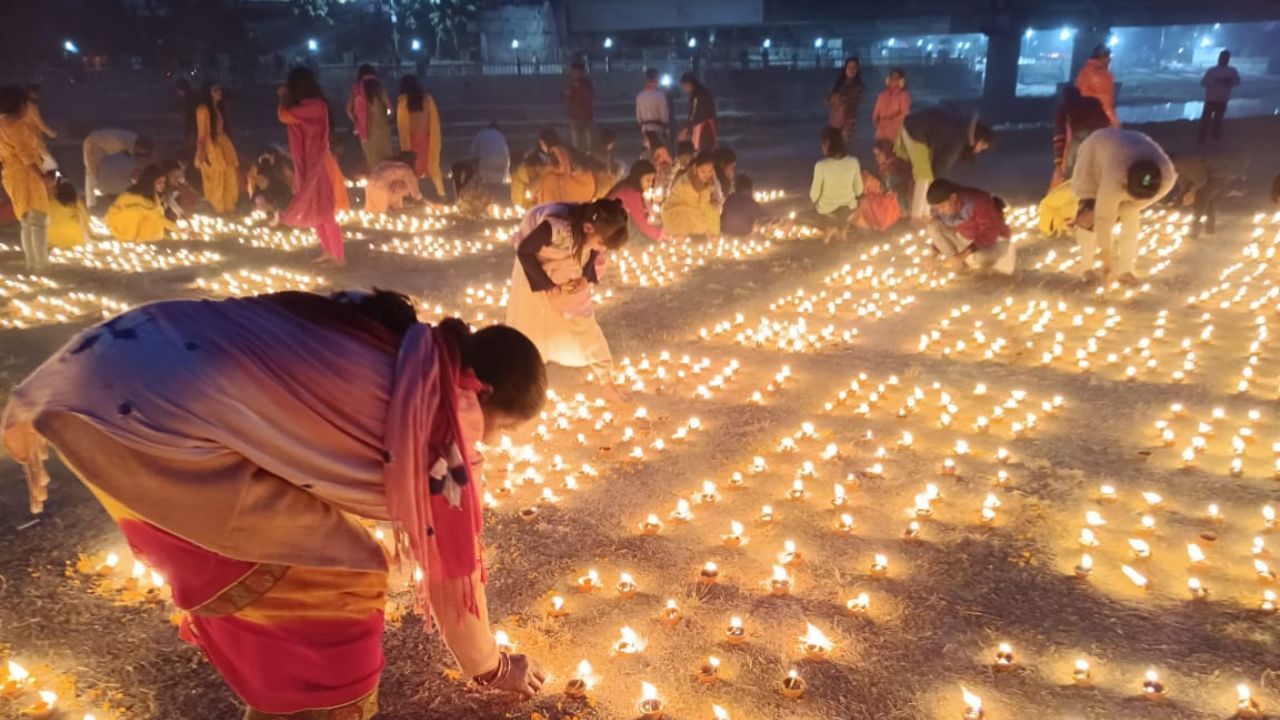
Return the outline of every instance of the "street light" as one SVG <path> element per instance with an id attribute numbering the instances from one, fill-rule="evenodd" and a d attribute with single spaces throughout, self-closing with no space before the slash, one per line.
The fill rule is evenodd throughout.
<path id="1" fill-rule="evenodd" d="M 822 37 L 818 37 L 814 39 L 813 45 L 815 49 L 821 49 L 824 43 L 824 39 Z"/>
<path id="2" fill-rule="evenodd" d="M 520 46 L 520 43 L 518 39 L 512 39 L 511 44 L 511 49 L 518 50 Z"/>
<path id="3" fill-rule="evenodd" d="M 77 54 L 79 51 L 79 49 L 75 42 L 71 40 L 65 40 L 63 44 L 63 49 L 68 53 L 73 54 Z"/>
<path id="4" fill-rule="evenodd" d="M 1111 34 L 1108 39 L 1107 43 L 1109 47 L 1114 47 L 1118 45 L 1120 41 L 1118 35 L 1114 34 Z"/>
<path id="5" fill-rule="evenodd" d="M 1201 48 L 1207 48 L 1211 47 L 1213 41 L 1211 37 L 1207 35 L 1201 38 L 1200 45 Z"/>
<path id="6" fill-rule="evenodd" d="M 694 37 L 690 37 L 687 44 L 688 48 L 692 49 L 697 47 L 697 39 Z"/>
<path id="7" fill-rule="evenodd" d="M 311 52 L 317 52 L 319 48 L 318 42 L 315 38 L 311 38 L 307 40 L 307 49 Z"/>
<path id="8" fill-rule="evenodd" d="M 1027 39 L 1031 39 L 1034 35 L 1034 30 L 1030 28 L 1027 28 L 1024 33 L 1024 37 Z"/>
<path id="9" fill-rule="evenodd" d="M 615 43 L 611 37 L 606 37 L 603 42 L 604 49 L 611 49 Z"/>
<path id="10" fill-rule="evenodd" d="M 415 52 L 421 51 L 422 45 L 420 39 L 415 38 L 411 40 L 411 50 Z"/>
<path id="11" fill-rule="evenodd" d="M 771 48 L 771 38 L 765 38 L 762 43 L 762 46 L 765 50 Z"/>
<path id="12" fill-rule="evenodd" d="M 660 80 L 660 85 L 665 88 L 669 88 L 672 84 L 672 79 L 671 75 L 667 73 L 662 73 Z"/>
<path id="13" fill-rule="evenodd" d="M 1063 27 L 1060 31 L 1058 37 L 1059 41 L 1065 41 L 1071 39 L 1074 31 L 1068 27 Z"/>

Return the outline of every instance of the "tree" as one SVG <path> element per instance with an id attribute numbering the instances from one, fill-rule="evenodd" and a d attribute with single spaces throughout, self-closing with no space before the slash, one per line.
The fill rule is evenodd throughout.
<path id="1" fill-rule="evenodd" d="M 421 27 L 429 28 L 435 37 L 435 57 L 442 57 L 446 38 L 450 43 L 455 57 L 461 54 L 460 34 L 476 18 L 481 6 L 481 0 L 368 0 L 382 17 L 387 19 L 393 39 L 398 39 L 402 31 L 410 33 Z M 339 0 L 291 0 L 294 13 L 332 23 L 335 9 L 344 3 Z"/>
<path id="2" fill-rule="evenodd" d="M 467 26 L 476 16 L 479 10 L 479 5 L 469 0 L 418 0 L 420 5 L 425 5 L 427 23 L 436 36 L 436 55 L 441 58 L 446 36 L 451 40 L 455 57 L 459 57 L 461 53 L 459 38 L 459 31 Z"/>

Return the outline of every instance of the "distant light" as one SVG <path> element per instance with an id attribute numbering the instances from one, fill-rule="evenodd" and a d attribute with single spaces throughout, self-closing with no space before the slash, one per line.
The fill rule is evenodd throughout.
<path id="1" fill-rule="evenodd" d="M 1111 47 L 1114 47 L 1118 45 L 1120 41 L 1118 35 L 1113 34 L 1109 36 L 1107 44 Z"/>
<path id="2" fill-rule="evenodd" d="M 1071 39 L 1074 32 L 1071 28 L 1067 27 L 1063 27 L 1060 31 L 1058 36 L 1059 40 L 1064 41 Z"/>
<path id="3" fill-rule="evenodd" d="M 670 87 L 672 84 L 672 79 L 671 75 L 667 73 L 663 73 L 660 78 L 660 85 L 665 88 L 666 87 Z"/>
<path id="4" fill-rule="evenodd" d="M 75 42 L 71 40 L 65 40 L 63 44 L 63 48 L 66 52 L 74 54 L 78 53 L 79 49 Z"/>
<path id="5" fill-rule="evenodd" d="M 307 47 L 309 51 L 314 52 L 318 51 L 319 47 L 318 41 L 313 38 L 307 39 Z"/>
<path id="6" fill-rule="evenodd" d="M 415 38 L 411 42 L 411 50 L 415 52 L 420 51 L 422 47 L 422 44 L 420 40 Z"/>
<path id="7" fill-rule="evenodd" d="M 1031 39 L 1034 35 L 1034 30 L 1030 28 L 1027 28 L 1024 33 L 1024 38 Z"/>
<path id="8" fill-rule="evenodd" d="M 515 50 L 520 48 L 520 43 L 518 39 L 512 39 L 511 44 L 511 49 Z"/>
<path id="9" fill-rule="evenodd" d="M 813 44 L 816 49 L 822 48 L 824 43 L 824 39 L 822 37 L 818 37 L 814 40 Z"/>
<path id="10" fill-rule="evenodd" d="M 1200 48 L 1206 48 L 1211 47 L 1212 43 L 1212 38 L 1208 36 L 1204 36 L 1200 42 Z"/>
<path id="11" fill-rule="evenodd" d="M 1219 30 L 1221 27 L 1221 23 L 1215 23 L 1213 27 L 1214 30 Z"/>
<path id="12" fill-rule="evenodd" d="M 767 49 L 771 48 L 771 39 L 769 38 L 765 38 L 762 44 L 763 48 Z"/>
<path id="13" fill-rule="evenodd" d="M 923 39 L 918 39 L 916 45 L 918 47 L 922 47 L 924 43 Z"/>
<path id="14" fill-rule="evenodd" d="M 926 47 L 927 52 L 928 51 L 933 51 L 935 47 L 933 43 L 929 43 Z"/>
<path id="15" fill-rule="evenodd" d="M 896 39 L 895 37 L 891 37 L 886 41 L 886 45 L 891 47 L 896 43 Z"/>
<path id="16" fill-rule="evenodd" d="M 614 44 L 612 37 L 606 37 L 603 42 L 603 47 L 606 49 L 611 49 Z"/>
<path id="17" fill-rule="evenodd" d="M 690 37 L 687 44 L 688 48 L 697 48 L 697 39 L 693 37 Z"/>

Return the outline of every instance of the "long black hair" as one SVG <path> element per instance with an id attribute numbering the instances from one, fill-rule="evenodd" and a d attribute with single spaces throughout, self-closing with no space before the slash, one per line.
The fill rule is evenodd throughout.
<path id="1" fill-rule="evenodd" d="M 479 397 L 482 407 L 525 420 L 536 417 L 546 402 L 547 388 L 546 365 L 536 346 L 520 331 L 505 325 L 495 325 L 473 332 L 464 321 L 456 318 L 446 318 L 437 325 L 438 329 L 453 340 L 458 348 L 462 366 L 471 369 L 488 390 Z"/>
<path id="2" fill-rule="evenodd" d="M 860 59 L 855 56 L 850 56 L 841 64 L 838 75 L 830 90 L 832 94 L 840 91 L 846 83 L 851 83 L 855 85 L 859 88 L 862 88 L 863 84 Z M 852 79 L 846 77 L 846 68 L 850 62 L 856 63 L 857 71 Z"/>
<path id="3" fill-rule="evenodd" d="M 375 101 L 385 94 L 382 83 L 378 76 L 374 75 L 366 76 L 361 82 L 366 103 L 371 106 Z"/>
<path id="4" fill-rule="evenodd" d="M 153 163 L 142 168 L 136 180 L 127 188 L 126 192 L 154 200 L 159 199 L 155 188 L 157 181 L 166 176 L 161 166 Z"/>
<path id="5" fill-rule="evenodd" d="M 210 137 L 216 141 L 220 133 L 225 133 L 226 129 L 225 114 L 225 108 L 222 100 L 214 101 L 212 95 L 213 87 L 221 87 L 219 82 L 209 81 L 204 84 L 200 92 L 198 106 L 207 107 L 210 115 Z"/>
<path id="6" fill-rule="evenodd" d="M 18 117 L 22 115 L 29 102 L 28 95 L 22 87 L 15 85 L 0 86 L 0 115 Z"/>
<path id="7" fill-rule="evenodd" d="M 285 106 L 289 108 L 296 107 L 304 101 L 310 99 L 325 99 L 323 91 L 314 74 L 309 68 L 299 66 L 290 71 L 286 81 Z"/>
<path id="8" fill-rule="evenodd" d="M 656 168 L 653 163 L 647 160 L 641 159 L 632 164 L 627 175 L 616 183 L 605 196 L 611 196 L 620 189 L 632 189 L 638 192 L 643 192 L 642 182 L 644 175 L 656 175 Z"/>
<path id="9" fill-rule="evenodd" d="M 417 76 L 410 74 L 402 77 L 399 87 L 399 95 L 406 98 L 407 108 L 412 112 L 418 112 L 423 110 L 424 106 L 424 94 L 419 83 Z"/>
<path id="10" fill-rule="evenodd" d="M 570 205 L 568 219 L 572 224 L 575 245 L 580 248 L 586 241 L 583 225 L 590 222 L 596 231 L 602 236 L 605 247 L 611 250 L 617 249 L 626 244 L 628 237 L 627 229 L 629 217 L 621 200 L 605 198 L 590 202 Z"/>
<path id="11" fill-rule="evenodd" d="M 825 157 L 833 159 L 840 159 L 847 156 L 847 148 L 841 132 L 839 128 L 831 127 L 825 127 L 821 132 L 820 137 L 820 141 L 824 148 Z"/>

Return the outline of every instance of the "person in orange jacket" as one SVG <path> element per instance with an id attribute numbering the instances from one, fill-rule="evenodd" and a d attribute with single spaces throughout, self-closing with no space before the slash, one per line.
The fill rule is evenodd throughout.
<path id="1" fill-rule="evenodd" d="M 1119 127 L 1120 124 L 1115 109 L 1115 79 L 1109 68 L 1111 60 L 1111 50 L 1105 45 L 1097 45 L 1091 56 L 1077 76 L 1075 84 L 1083 96 L 1097 98 L 1100 102 L 1113 127 Z"/>

